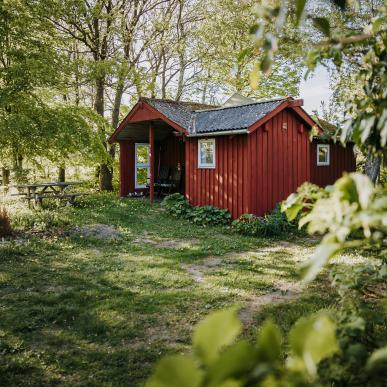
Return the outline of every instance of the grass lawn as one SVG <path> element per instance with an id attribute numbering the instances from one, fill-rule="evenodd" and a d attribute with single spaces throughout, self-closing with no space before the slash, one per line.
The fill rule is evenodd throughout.
<path id="1" fill-rule="evenodd" d="M 270 316 L 286 331 L 294 321 L 301 316 L 333 304 L 334 296 L 324 276 L 304 290 L 297 283 L 297 263 L 307 258 L 313 248 L 313 241 L 300 239 L 284 241 L 243 237 L 221 228 L 204 228 L 173 218 L 164 212 L 159 205 L 150 206 L 144 199 L 120 200 L 111 195 L 89 196 L 76 208 L 65 207 L 43 211 L 11 210 L 15 222 L 20 228 L 42 230 L 38 232 L 29 231 L 14 242 L 0 242 L 0 385 L 142 385 L 152 370 L 152 366 L 164 353 L 189 351 L 191 328 L 210 311 L 237 303 L 241 305 L 246 337 L 252 337 L 261 321 Z M 89 227 L 96 224 L 108 225 L 107 230 Z M 107 236 L 112 226 L 116 231 L 115 239 Z"/>

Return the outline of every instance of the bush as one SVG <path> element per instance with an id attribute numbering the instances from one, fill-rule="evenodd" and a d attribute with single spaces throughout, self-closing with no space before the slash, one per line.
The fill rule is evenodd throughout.
<path id="1" fill-rule="evenodd" d="M 176 193 L 170 195 L 165 198 L 162 204 L 166 211 L 176 217 L 181 217 L 187 219 L 196 224 L 203 225 L 225 225 L 231 222 L 231 214 L 227 210 L 218 208 L 213 206 L 198 206 L 192 207 L 182 194 Z"/>
<path id="2" fill-rule="evenodd" d="M 231 214 L 227 210 L 218 208 L 213 206 L 199 206 L 197 207 L 193 207 L 190 214 L 189 218 L 194 223 L 204 225 L 225 225 L 229 223 L 231 219 Z"/>
<path id="3" fill-rule="evenodd" d="M 256 216 L 252 214 L 243 214 L 237 219 L 232 222 L 232 229 L 238 233 L 243 235 L 254 236 L 258 235 L 258 231 L 260 227 L 260 223 L 262 222 L 261 218 L 259 218 Z"/>
<path id="4" fill-rule="evenodd" d="M 185 217 L 189 216 L 191 211 L 192 211 L 192 207 L 189 203 L 185 198 L 184 196 L 179 193 L 175 193 L 168 196 L 166 196 L 162 203 L 162 205 L 166 210 L 169 213 L 176 217 Z"/>
<path id="5" fill-rule="evenodd" d="M 12 231 L 10 221 L 10 219 L 7 212 L 5 208 L 4 207 L 0 209 L 0 237 L 3 237 L 11 235 Z"/>
<path id="6" fill-rule="evenodd" d="M 293 233 L 297 231 L 297 222 L 289 222 L 285 214 L 281 212 L 279 204 L 277 205 L 271 213 L 262 217 L 258 217 L 252 214 L 243 214 L 236 220 L 232 222 L 232 227 L 234 231 L 243 235 L 254 236 L 263 236 L 267 237 L 280 236 L 284 234 Z"/>

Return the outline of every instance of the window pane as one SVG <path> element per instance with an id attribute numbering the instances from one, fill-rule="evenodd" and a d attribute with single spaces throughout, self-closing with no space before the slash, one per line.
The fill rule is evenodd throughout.
<path id="1" fill-rule="evenodd" d="M 138 167 L 136 170 L 136 186 L 146 186 L 147 184 L 148 174 L 149 168 L 145 167 Z"/>
<path id="2" fill-rule="evenodd" d="M 201 164 L 213 164 L 214 162 L 214 143 L 212 142 L 203 142 L 199 145 L 201 145 L 201 150 L 200 154 L 201 160 Z"/>
<path id="3" fill-rule="evenodd" d="M 326 147 L 319 147 L 318 159 L 320 163 L 326 163 L 328 160 L 327 155 L 328 157 L 328 148 Z"/>
<path id="4" fill-rule="evenodd" d="M 139 164 L 148 164 L 149 162 L 149 146 L 147 145 L 137 145 L 136 150 L 136 163 Z"/>

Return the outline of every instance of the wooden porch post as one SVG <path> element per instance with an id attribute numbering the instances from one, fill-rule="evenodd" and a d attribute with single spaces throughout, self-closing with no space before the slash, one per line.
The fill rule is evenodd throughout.
<path id="1" fill-rule="evenodd" d="M 154 129 L 153 124 L 154 123 L 150 122 L 149 127 L 149 135 L 150 155 L 150 187 L 149 191 L 150 195 L 150 202 L 153 203 L 154 199 L 154 165 L 155 157 L 154 150 L 155 152 L 154 145 Z"/>

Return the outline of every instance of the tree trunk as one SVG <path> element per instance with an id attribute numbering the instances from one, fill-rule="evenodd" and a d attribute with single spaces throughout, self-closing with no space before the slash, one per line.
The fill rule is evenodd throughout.
<path id="1" fill-rule="evenodd" d="M 9 185 L 10 181 L 10 172 L 8 168 L 2 167 L 2 185 L 5 187 Z"/>
<path id="2" fill-rule="evenodd" d="M 112 171 L 111 166 L 106 163 L 101 163 L 99 170 L 99 187 L 101 191 L 113 191 L 112 178 Z M 104 77 L 99 77 L 96 81 L 96 91 L 94 104 L 94 108 L 97 113 L 103 117 L 104 115 L 104 99 L 105 81 Z M 104 144 L 106 151 L 108 150 L 108 145 L 105 139 Z M 106 133 L 102 133 L 104 138 L 106 137 Z"/>
<path id="3" fill-rule="evenodd" d="M 65 166 L 61 165 L 63 166 L 59 166 L 58 171 L 58 182 L 65 182 L 66 178 L 66 171 Z"/>
<path id="4" fill-rule="evenodd" d="M 26 182 L 26 178 L 25 173 L 23 170 L 23 156 L 17 153 L 18 154 L 14 154 L 13 161 L 13 168 L 14 177 L 17 183 L 22 183 Z"/>
<path id="5" fill-rule="evenodd" d="M 104 163 L 100 165 L 99 184 L 102 191 L 101 187 L 105 187 L 102 189 L 108 191 L 113 191 L 113 186 L 112 182 L 113 172 L 111 167 L 107 164 Z"/>
<path id="6" fill-rule="evenodd" d="M 371 154 L 367 155 L 364 167 L 364 172 L 372 181 L 375 184 L 379 178 L 381 165 L 382 160 L 380 156 L 375 156 Z"/>

